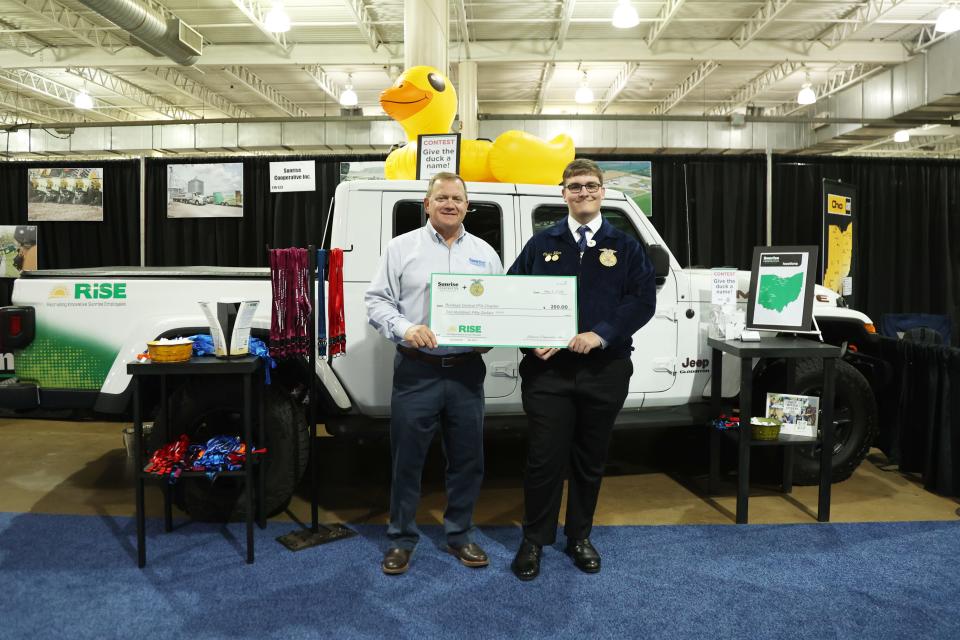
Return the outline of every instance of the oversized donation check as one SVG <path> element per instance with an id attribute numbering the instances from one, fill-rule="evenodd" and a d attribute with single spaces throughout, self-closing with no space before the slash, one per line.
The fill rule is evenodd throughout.
<path id="1" fill-rule="evenodd" d="M 565 347 L 577 333 L 577 291 L 576 276 L 489 275 L 483 274 L 433 274 L 431 276 L 430 303 L 430 327 L 437 337 L 439 345 L 452 346 Z"/>

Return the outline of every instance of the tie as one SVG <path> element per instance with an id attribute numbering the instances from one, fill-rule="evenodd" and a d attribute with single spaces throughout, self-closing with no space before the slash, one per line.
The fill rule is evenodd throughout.
<path id="1" fill-rule="evenodd" d="M 589 226 L 583 225 L 579 227 L 578 232 L 580 236 L 578 243 L 578 248 L 581 253 L 585 252 L 587 245 L 587 237 L 586 235 L 589 230 Z"/>

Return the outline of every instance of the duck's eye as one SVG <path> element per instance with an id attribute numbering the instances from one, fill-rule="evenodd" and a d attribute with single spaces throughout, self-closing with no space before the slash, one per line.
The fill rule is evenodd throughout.
<path id="1" fill-rule="evenodd" d="M 438 92 L 443 92 L 445 89 L 445 83 L 443 78 L 438 74 L 434 73 L 430 73 L 428 76 L 428 80 L 431 86 Z"/>

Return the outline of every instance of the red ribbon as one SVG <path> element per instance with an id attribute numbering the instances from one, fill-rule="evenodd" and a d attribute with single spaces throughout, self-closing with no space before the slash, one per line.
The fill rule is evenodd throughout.
<path id="1" fill-rule="evenodd" d="M 329 323 L 329 354 L 333 357 L 344 355 L 346 350 L 343 279 L 343 263 L 344 257 L 342 249 L 335 248 L 330 251 L 329 262 L 329 305 L 328 309 Z"/>

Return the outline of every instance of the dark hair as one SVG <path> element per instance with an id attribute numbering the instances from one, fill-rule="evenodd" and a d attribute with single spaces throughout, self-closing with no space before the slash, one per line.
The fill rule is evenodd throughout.
<path id="1" fill-rule="evenodd" d="M 465 197 L 468 197 L 465 181 L 457 174 L 450 172 L 439 172 L 432 176 L 428 184 L 427 195 L 428 198 L 432 194 L 434 186 L 437 182 L 444 181 L 451 181 L 455 180 L 460 182 L 463 188 Z"/>
<path id="2" fill-rule="evenodd" d="M 574 160 L 568 164 L 564 170 L 562 178 L 565 185 L 567 178 L 576 176 L 587 175 L 593 175 L 597 177 L 600 184 L 603 185 L 603 172 L 597 163 L 588 159 L 581 158 Z"/>

